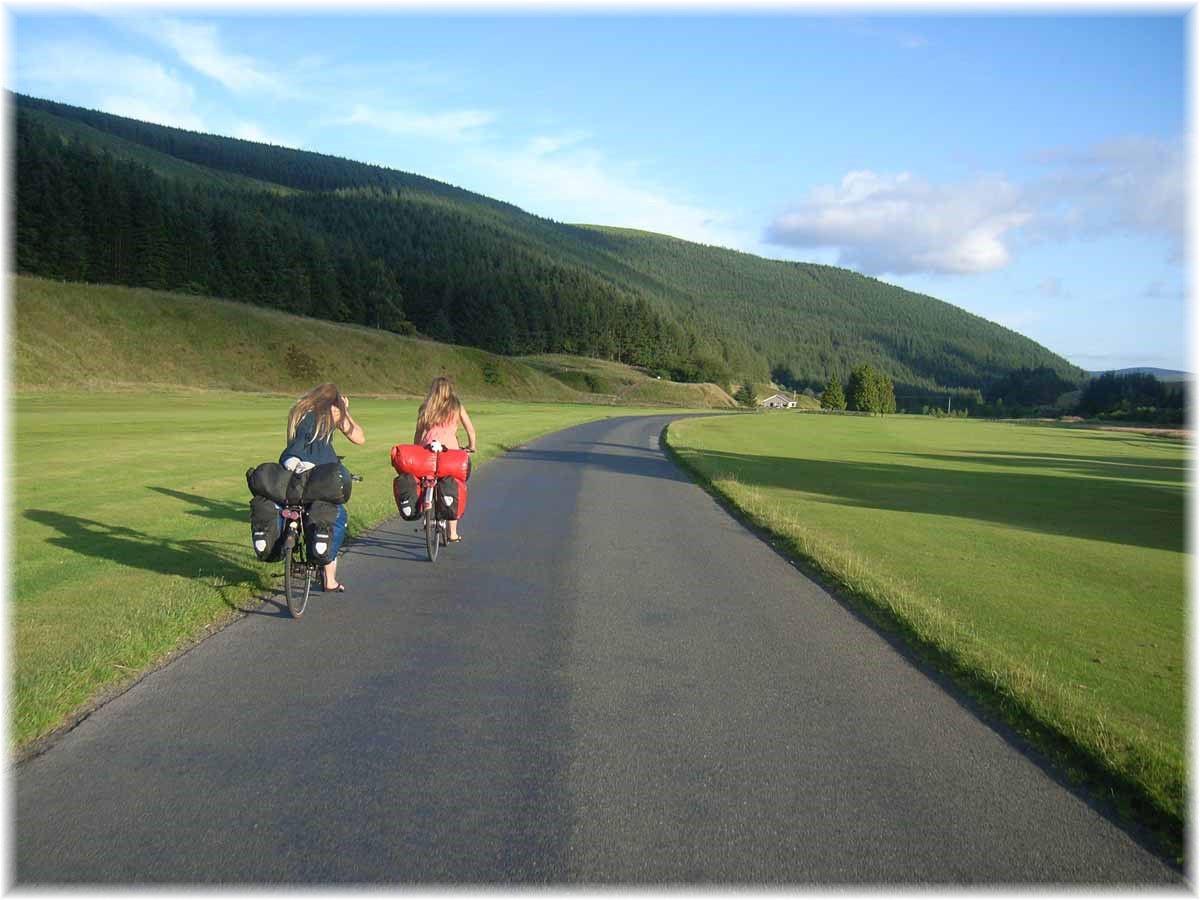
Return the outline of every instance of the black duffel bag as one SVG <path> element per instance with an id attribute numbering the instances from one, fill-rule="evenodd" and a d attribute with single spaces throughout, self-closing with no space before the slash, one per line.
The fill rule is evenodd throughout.
<path id="1" fill-rule="evenodd" d="M 299 476 L 304 479 L 301 489 L 301 498 L 304 503 L 316 501 L 337 504 L 345 504 L 351 498 L 352 482 L 350 473 L 341 462 L 318 465 Z"/>
<path id="2" fill-rule="evenodd" d="M 265 462 L 246 471 L 247 482 L 250 492 L 257 497 L 264 497 L 279 503 L 288 503 L 288 488 L 293 474 L 277 462 Z"/>

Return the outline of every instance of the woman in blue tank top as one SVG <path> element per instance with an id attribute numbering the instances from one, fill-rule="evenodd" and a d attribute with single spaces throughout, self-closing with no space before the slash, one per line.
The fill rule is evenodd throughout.
<path id="1" fill-rule="evenodd" d="M 325 383 L 312 389 L 295 403 L 289 413 L 287 429 L 287 445 L 279 459 L 280 464 L 292 471 L 302 471 L 320 464 L 339 462 L 332 445 L 334 431 L 341 431 L 353 444 L 365 444 L 365 432 L 349 414 L 349 399 L 332 383 Z M 333 561 L 323 567 L 323 586 L 326 591 L 344 591 L 345 587 L 336 580 L 337 552 L 345 533 L 346 511 L 342 504 L 334 525 Z"/>

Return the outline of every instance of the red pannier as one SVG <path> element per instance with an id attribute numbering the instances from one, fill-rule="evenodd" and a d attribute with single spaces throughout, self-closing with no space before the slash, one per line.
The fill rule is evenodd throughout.
<path id="1" fill-rule="evenodd" d="M 470 454 L 464 450 L 444 450 L 437 454 L 437 469 L 436 474 L 439 479 L 445 477 L 452 477 L 464 483 L 469 477 L 471 469 Z"/>
<path id="2" fill-rule="evenodd" d="M 393 447 L 391 453 L 392 464 L 398 473 L 411 475 L 419 479 L 423 477 L 434 477 L 437 473 L 437 454 L 421 446 L 413 444 L 400 444 Z"/>

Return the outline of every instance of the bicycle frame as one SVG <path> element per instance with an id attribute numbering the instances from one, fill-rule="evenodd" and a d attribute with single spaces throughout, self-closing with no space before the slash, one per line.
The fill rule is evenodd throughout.
<path id="1" fill-rule="evenodd" d="M 318 566 L 308 560 L 303 520 L 303 507 L 288 505 L 280 512 L 284 518 L 287 535 L 284 562 L 284 590 L 289 610 L 294 618 L 301 617 L 306 607 Z"/>
<path id="2" fill-rule="evenodd" d="M 420 480 L 421 490 L 420 510 L 423 516 L 427 550 L 431 562 L 435 562 L 440 548 L 447 540 L 445 520 L 441 517 L 436 502 L 436 477 L 422 476 Z"/>

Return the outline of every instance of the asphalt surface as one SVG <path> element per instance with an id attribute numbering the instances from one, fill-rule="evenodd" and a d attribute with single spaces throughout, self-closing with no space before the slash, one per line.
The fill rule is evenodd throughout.
<path id="1" fill-rule="evenodd" d="M 729 515 L 666 460 L 657 441 L 667 417 L 599 421 L 545 437 L 489 463 L 472 478 L 463 539 L 430 565 L 415 526 L 395 519 L 352 544 L 339 567 L 347 594 L 315 594 L 303 619 L 291 620 L 278 596 L 108 703 L 44 753 L 13 770 L 16 883 L 270 883 L 745 885 L 1180 885 L 1180 875 L 1055 777 L 1002 728 L 987 723 Z"/>

